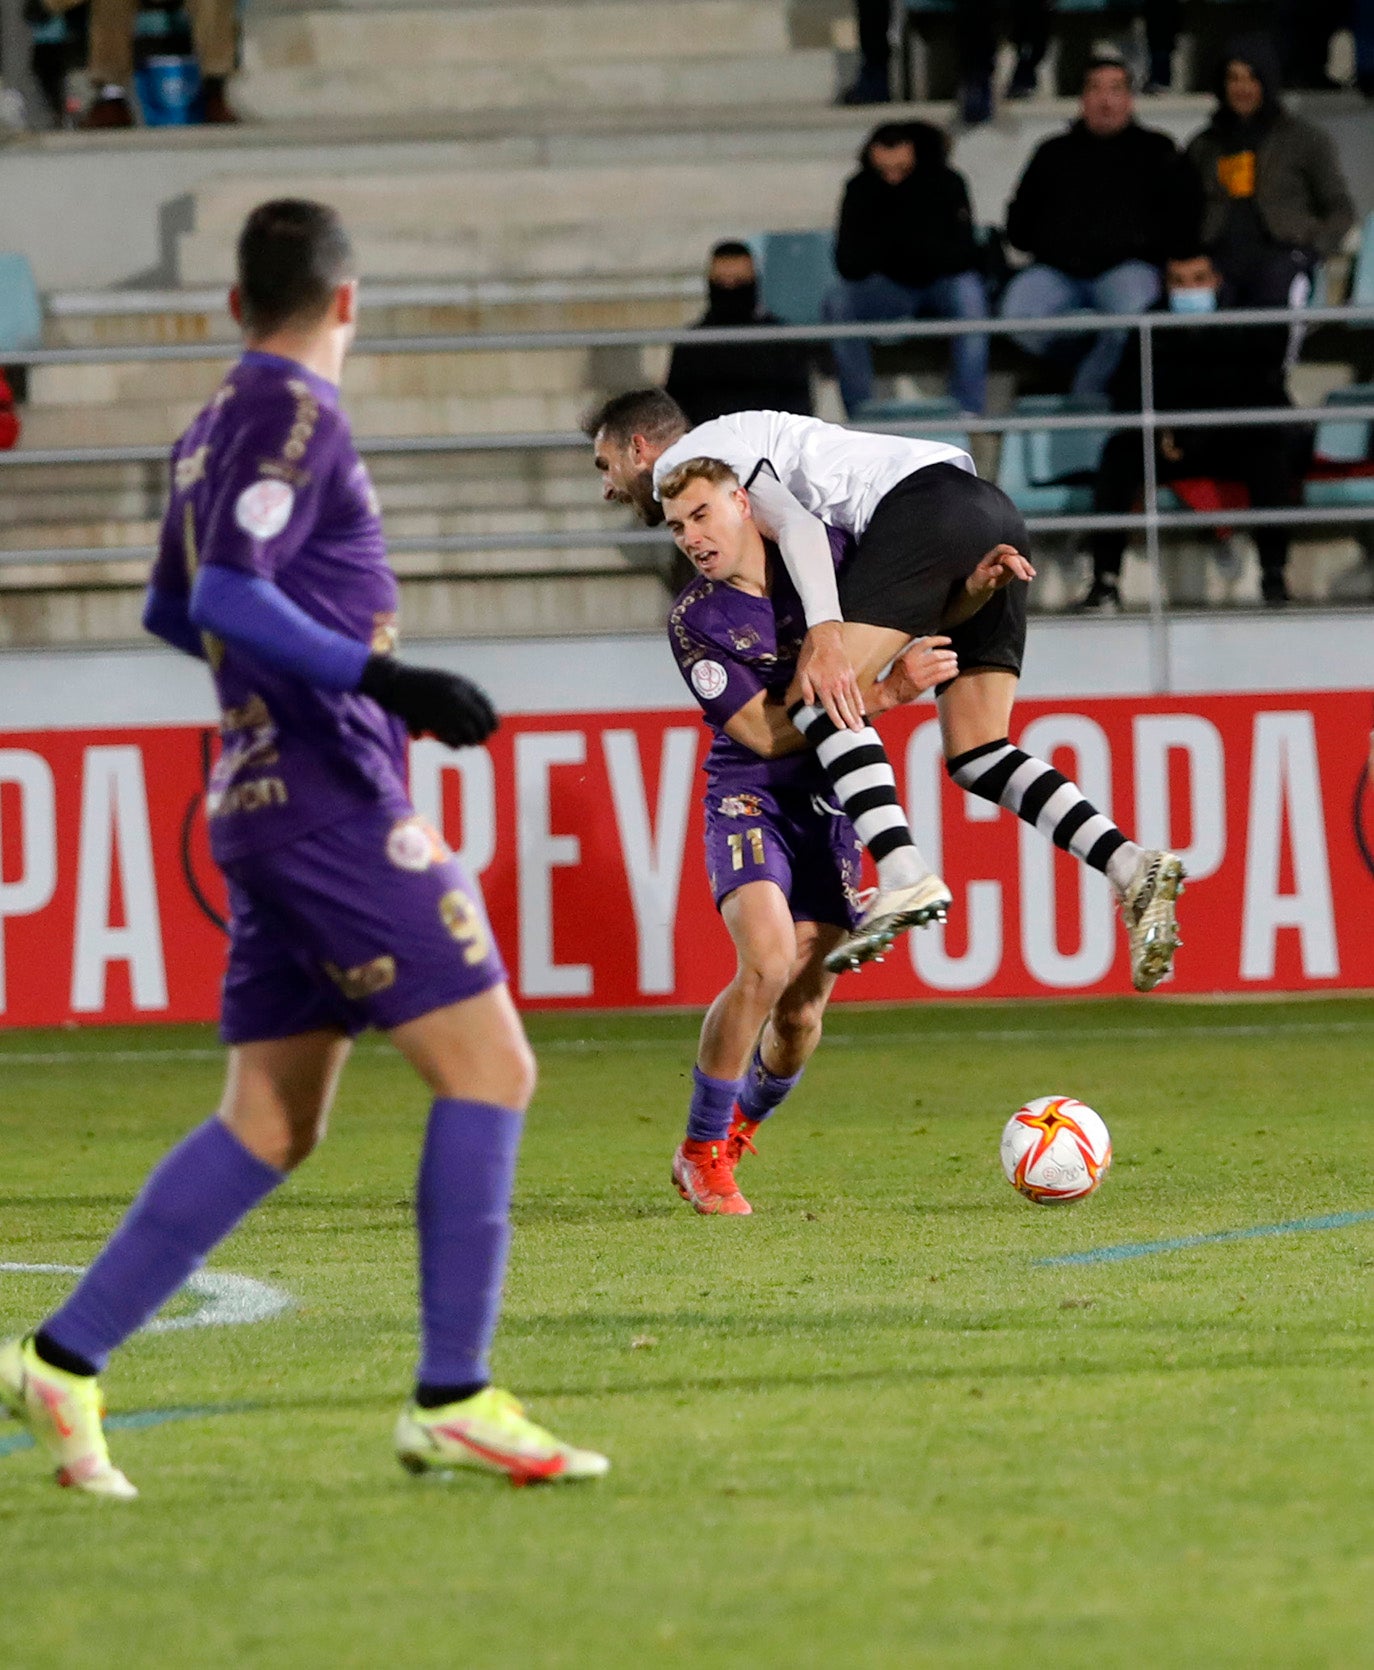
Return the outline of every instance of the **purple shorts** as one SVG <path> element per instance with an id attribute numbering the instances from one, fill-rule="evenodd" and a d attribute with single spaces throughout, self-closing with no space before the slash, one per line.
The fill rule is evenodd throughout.
<path id="1" fill-rule="evenodd" d="M 225 862 L 231 908 L 231 948 L 223 989 L 220 1033 L 227 1044 L 277 1039 L 331 1027 L 353 1035 L 371 1026 L 385 1031 L 444 1006 L 473 997 L 507 980 L 477 890 L 435 830 L 421 818 L 384 811 L 351 818 L 287 844 Z"/>
<path id="2" fill-rule="evenodd" d="M 727 792 L 709 786 L 705 804 L 705 839 L 707 871 L 717 909 L 729 894 L 749 882 L 769 880 L 782 889 L 794 921 L 812 921 L 848 928 L 857 922 L 861 913 L 857 900 L 862 851 L 849 819 L 830 810 L 807 789 L 786 787 Z"/>

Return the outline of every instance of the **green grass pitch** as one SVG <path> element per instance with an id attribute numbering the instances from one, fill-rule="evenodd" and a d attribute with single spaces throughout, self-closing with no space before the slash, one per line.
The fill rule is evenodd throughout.
<path id="1" fill-rule="evenodd" d="M 495 1480 L 413 1481 L 394 1464 L 388 1439 L 415 1349 L 410 1191 L 424 1096 L 381 1042 L 359 1047 L 323 1150 L 212 1262 L 287 1288 L 296 1305 L 273 1322 L 141 1337 L 118 1358 L 105 1382 L 114 1414 L 188 1407 L 221 1412 L 112 1435 L 115 1455 L 144 1493 L 127 1509 L 58 1492 L 12 1426 L 0 1425 L 0 1602 L 6 1666 L 26 1670 L 76 1663 L 201 1667 L 450 1666 L 1352 1666 L 1374 1663 L 1374 1224 L 1215 1242 L 1118 1262 L 1052 1266 L 1036 1262 L 1069 1252 L 1374 1210 L 1370 999 L 1265 1004 L 1133 1002 L 848 1011 L 742 1172 L 753 1218 L 700 1220 L 669 1186 L 696 1025 L 685 1015 L 536 1017 L 542 1079 L 524 1150 L 498 1376 L 561 1432 L 611 1453 L 616 1469 L 600 1486 L 516 1491 Z M 91 1256 L 153 1161 L 215 1102 L 221 1066 L 204 1029 L 0 1035 L 0 1262 L 80 1264 Z M 996 1156 L 1001 1123 L 1026 1097 L 1076 1094 L 1108 1119 L 1117 1161 L 1100 1194 L 1075 1208 L 1036 1209 L 1005 1185 Z M 0 1273 L 0 1331 L 29 1324 L 64 1290 L 64 1277 Z"/>

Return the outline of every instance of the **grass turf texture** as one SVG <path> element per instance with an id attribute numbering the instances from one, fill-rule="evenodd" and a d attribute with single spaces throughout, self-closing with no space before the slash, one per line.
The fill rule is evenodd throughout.
<path id="1" fill-rule="evenodd" d="M 683 1116 L 695 1023 L 680 1016 L 535 1018 L 543 1078 L 526 1141 L 498 1375 L 559 1431 L 611 1453 L 616 1470 L 602 1486 L 521 1492 L 484 1478 L 414 1482 L 394 1465 L 388 1433 L 414 1358 L 410 1187 L 424 1098 L 383 1044 L 365 1043 L 349 1067 L 329 1143 L 213 1262 L 290 1288 L 298 1307 L 273 1323 L 141 1338 L 120 1354 L 105 1384 L 115 1412 L 245 1404 L 238 1412 L 113 1434 L 114 1453 L 145 1494 L 124 1510 L 54 1490 L 32 1451 L 0 1457 L 0 1599 L 8 1663 L 21 1670 L 89 1660 L 159 1666 L 1046 1665 L 1350 1665 L 1369 1662 L 1374 1631 L 1374 1447 L 1370 1441 L 1374 1225 L 1201 1247 L 1117 1264 L 1045 1269 L 1037 1259 L 1082 1249 L 1374 1207 L 1368 1049 L 1374 1002 L 1146 1003 L 849 1011 L 741 1174 L 757 1214 L 750 1220 L 700 1220 L 673 1193 L 666 1174 Z M 220 1066 L 206 1031 L 0 1035 L 0 1260 L 80 1263 L 93 1254 L 151 1163 L 216 1100 Z M 1100 1195 L 1077 1207 L 1035 1209 L 1002 1181 L 996 1151 L 1002 1122 L 1022 1099 L 1052 1091 L 1079 1095 L 1107 1117 L 1118 1158 Z M 66 1277 L 0 1276 L 0 1332 L 28 1324 L 63 1290 Z"/>

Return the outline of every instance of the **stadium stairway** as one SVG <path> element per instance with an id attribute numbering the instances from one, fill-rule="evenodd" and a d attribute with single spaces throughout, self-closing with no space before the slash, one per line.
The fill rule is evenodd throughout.
<path id="1" fill-rule="evenodd" d="M 212 386 L 218 364 L 140 361 L 154 343 L 232 341 L 222 299 L 244 210 L 267 195 L 313 193 L 339 205 L 355 235 L 363 271 L 365 338 L 450 332 L 679 326 L 698 312 L 703 255 L 718 237 L 827 225 L 863 137 L 880 114 L 950 120 L 947 105 L 852 111 L 829 104 L 838 76 L 817 8 L 771 0 L 571 0 L 387 6 L 384 0 L 346 0 L 338 7 L 251 7 L 237 97 L 249 120 L 241 128 L 40 135 L 7 146 L 0 182 L 0 218 L 30 230 L 31 257 L 48 299 L 48 344 L 130 348 L 125 363 L 34 368 L 29 381 L 24 448 L 168 444 Z M 369 460 L 393 539 L 493 535 L 490 549 L 402 553 L 405 618 L 411 633 L 528 633 L 658 626 L 665 592 L 650 549 L 620 539 L 627 518 L 601 506 L 582 450 L 374 456 Z M 0 473 L 0 644 L 136 638 L 141 561 L 14 565 L 7 551 L 145 548 L 154 536 L 165 474 L 159 464 L 12 466 Z M 569 431 L 591 395 L 662 374 L 664 350 L 358 354 L 347 371 L 346 398 L 359 437 Z M 1027 153 L 1072 112 L 1062 99 L 1005 107 L 997 122 L 960 137 L 954 161 L 970 176 L 978 219 L 997 221 Z M 1202 124 L 1207 101 L 1183 97 L 1152 101 L 1144 116 L 1181 139 Z M 495 537 L 523 530 L 605 534 L 605 542 L 578 549 L 511 550 Z M 62 202 L 63 213 L 34 215 L 33 204 Z"/>

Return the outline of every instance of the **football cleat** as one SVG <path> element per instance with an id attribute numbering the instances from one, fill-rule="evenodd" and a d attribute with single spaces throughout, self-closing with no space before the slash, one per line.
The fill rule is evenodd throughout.
<path id="1" fill-rule="evenodd" d="M 1185 871 L 1181 860 L 1172 852 L 1145 849 L 1120 900 L 1122 915 L 1128 934 L 1133 986 L 1146 993 L 1171 976 L 1174 956 L 1180 945 L 1174 903 L 1184 888 Z"/>
<path id="2" fill-rule="evenodd" d="M 867 901 L 863 917 L 847 938 L 825 957 L 825 966 L 831 972 L 840 973 L 856 969 L 865 962 L 881 959 L 899 934 L 911 928 L 945 922 L 952 895 L 941 879 L 933 874 L 929 874 L 920 881 L 907 887 L 888 890 L 877 889 Z"/>
<path id="3" fill-rule="evenodd" d="M 466 1469 L 503 1475 L 514 1485 L 575 1481 L 603 1477 L 610 1469 L 610 1460 L 601 1454 L 564 1443 L 528 1418 L 521 1404 L 508 1392 L 490 1385 L 470 1398 L 431 1409 L 409 1403 L 398 1418 L 394 1442 L 400 1464 L 415 1475 Z"/>
<path id="4" fill-rule="evenodd" d="M 701 1215 L 749 1215 L 753 1210 L 735 1182 L 728 1139 L 724 1142 L 701 1142 L 686 1140 L 676 1150 L 672 1165 L 672 1179 L 679 1192 Z"/>
<path id="5" fill-rule="evenodd" d="M 742 1160 L 744 1153 L 757 1154 L 753 1139 L 762 1121 L 750 1121 L 744 1115 L 740 1106 L 737 1102 L 732 1110 L 732 1118 L 726 1143 L 725 1162 L 732 1173 Z"/>
<path id="6" fill-rule="evenodd" d="M 55 1464 L 57 1484 L 93 1495 L 122 1500 L 133 1500 L 139 1493 L 125 1475 L 111 1464 L 102 1425 L 104 1406 L 95 1377 L 79 1376 L 51 1366 L 38 1357 L 31 1336 L 0 1343 L 0 1407 L 27 1426 L 40 1448 L 46 1451 Z"/>

